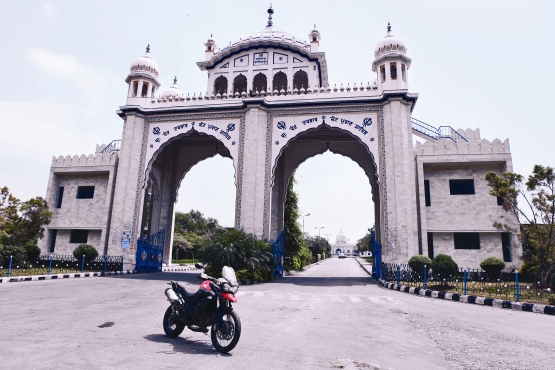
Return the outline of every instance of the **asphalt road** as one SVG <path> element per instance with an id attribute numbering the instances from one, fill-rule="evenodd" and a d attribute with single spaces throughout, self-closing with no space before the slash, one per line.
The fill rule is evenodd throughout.
<path id="1" fill-rule="evenodd" d="M 163 314 L 168 305 L 164 293 L 168 279 L 180 280 L 198 284 L 197 272 L 148 274 L 111 277 L 0 284 L 0 367 L 8 369 L 172 369 L 335 369 L 547 369 L 555 367 L 555 317 L 525 312 L 518 312 L 420 297 L 384 289 L 375 285 L 354 259 L 331 259 L 311 267 L 304 272 L 269 283 L 241 287 L 235 308 L 242 320 L 242 335 L 238 345 L 229 355 L 214 352 L 209 336 L 185 330 L 180 337 L 173 339 L 165 337 L 161 324 Z"/>

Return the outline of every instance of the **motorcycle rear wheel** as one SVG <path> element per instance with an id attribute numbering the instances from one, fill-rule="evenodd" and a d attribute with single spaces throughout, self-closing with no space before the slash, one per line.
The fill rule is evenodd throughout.
<path id="1" fill-rule="evenodd" d="M 177 337 L 181 334 L 185 327 L 185 323 L 181 321 L 176 320 L 172 320 L 171 317 L 173 314 L 172 306 L 170 305 L 166 311 L 164 316 L 163 323 L 163 328 L 166 335 L 171 338 Z"/>
<path id="2" fill-rule="evenodd" d="M 241 323 L 239 317 L 234 310 L 223 315 L 223 322 L 220 328 L 216 322 L 211 328 L 211 338 L 214 348 L 221 353 L 226 353 L 232 350 L 237 344 L 239 340 L 241 332 Z"/>

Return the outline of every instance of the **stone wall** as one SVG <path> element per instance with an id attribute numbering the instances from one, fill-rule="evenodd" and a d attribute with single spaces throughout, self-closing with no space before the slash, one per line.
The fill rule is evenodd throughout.
<path id="1" fill-rule="evenodd" d="M 76 247 L 80 245 L 80 243 L 70 243 L 70 238 L 71 230 L 65 229 L 59 229 L 57 231 L 55 247 L 53 254 L 71 255 Z M 101 242 L 102 230 L 89 230 L 87 244 L 89 244 L 96 248 L 100 255 L 102 255 L 104 247 Z"/>

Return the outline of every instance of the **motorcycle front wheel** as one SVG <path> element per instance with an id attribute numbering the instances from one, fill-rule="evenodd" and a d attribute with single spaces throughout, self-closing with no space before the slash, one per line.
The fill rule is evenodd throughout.
<path id="1" fill-rule="evenodd" d="M 171 316 L 174 315 L 171 304 L 166 311 L 164 316 L 163 323 L 163 328 L 165 333 L 168 337 L 172 338 L 176 337 L 181 334 L 185 327 L 185 323 L 181 321 L 176 320 L 172 320 Z"/>
<path id="2" fill-rule="evenodd" d="M 211 338 L 214 348 L 219 352 L 226 353 L 232 350 L 237 344 L 239 340 L 241 332 L 241 323 L 239 317 L 234 310 L 223 315 L 223 321 L 221 326 L 216 323 L 211 327 Z"/>

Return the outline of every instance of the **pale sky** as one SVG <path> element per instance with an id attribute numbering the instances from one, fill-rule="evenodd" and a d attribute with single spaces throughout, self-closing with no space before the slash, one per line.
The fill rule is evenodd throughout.
<path id="1" fill-rule="evenodd" d="M 124 80 L 134 59 L 143 54 L 147 43 L 151 43 L 151 57 L 160 65 L 162 92 L 177 75 L 179 87 L 186 93 L 206 92 L 206 76 L 194 63 L 204 59 L 204 43 L 211 33 L 220 47 L 263 29 L 266 23 L 267 3 L 259 0 L 214 1 L 35 1 L 0 1 L 0 69 L 3 73 L 0 92 L 0 186 L 8 186 L 20 200 L 45 195 L 52 156 L 94 153 L 95 145 L 121 138 L 122 121 L 114 112 L 125 103 L 127 86 Z M 552 142 L 555 131 L 551 110 L 551 88 L 555 81 L 552 71 L 555 4 L 551 1 L 408 1 L 382 2 L 373 1 L 273 0 L 275 28 L 305 39 L 315 23 L 322 36 L 320 50 L 326 52 L 330 84 L 372 82 L 376 76 L 371 70 L 374 47 L 385 34 L 387 22 L 391 22 L 393 33 L 404 40 L 413 61 L 409 73 L 409 90 L 420 95 L 412 116 L 432 125 L 478 128 L 487 140 L 510 138 L 514 171 L 528 176 L 535 163 L 555 166 Z M 352 242 L 360 238 L 373 223 L 373 203 L 359 194 L 370 194 L 370 186 L 362 170 L 349 159 L 327 153 L 310 159 L 299 167 L 297 174 L 301 210 L 312 215 L 305 218 L 305 230 L 317 235 L 316 227 L 324 226 L 321 234 L 330 233 L 333 240 L 341 226 Z M 235 188 L 231 160 L 219 157 L 200 162 L 183 180 L 177 209 L 184 211 L 195 208 L 229 226 L 233 225 Z M 188 190 L 195 189 L 195 197 L 187 197 Z"/>

